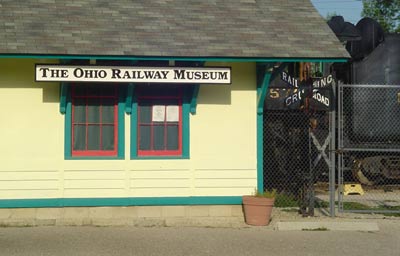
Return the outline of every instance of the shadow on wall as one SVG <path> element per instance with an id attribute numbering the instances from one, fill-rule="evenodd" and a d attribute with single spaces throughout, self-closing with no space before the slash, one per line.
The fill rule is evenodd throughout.
<path id="1" fill-rule="evenodd" d="M 39 87 L 43 88 L 42 95 L 43 104 L 44 103 L 59 103 L 60 101 L 60 87 L 59 83 L 50 83 Z"/>
<path id="2" fill-rule="evenodd" d="M 214 65 L 212 63 L 208 66 L 231 66 L 232 70 L 232 85 L 201 85 L 199 94 L 198 103 L 201 104 L 231 105 L 232 92 L 239 91 L 256 91 L 256 68 L 255 63 L 222 63 L 219 65 Z"/>
<path id="3" fill-rule="evenodd" d="M 198 104 L 223 105 L 230 105 L 231 103 L 231 97 L 232 85 L 200 85 L 200 89 L 198 97 Z"/>
<path id="4" fill-rule="evenodd" d="M 0 89 L 9 89 L 13 88 L 18 89 L 27 89 L 42 90 L 42 99 L 43 103 L 55 103 L 59 102 L 59 92 L 60 88 L 59 83 L 52 83 L 54 82 L 46 83 L 39 83 L 35 82 L 35 63 L 56 63 L 56 61 L 49 62 L 44 60 L 24 59 L 0 59 Z"/>

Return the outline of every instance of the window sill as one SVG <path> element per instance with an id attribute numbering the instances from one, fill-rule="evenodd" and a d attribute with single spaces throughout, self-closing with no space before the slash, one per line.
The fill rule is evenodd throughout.
<path id="1" fill-rule="evenodd" d="M 65 156 L 64 160 L 124 160 L 125 158 L 126 157 L 120 156 Z"/>
<path id="2" fill-rule="evenodd" d="M 179 160 L 190 159 L 190 157 L 188 156 L 131 156 L 131 160 Z"/>

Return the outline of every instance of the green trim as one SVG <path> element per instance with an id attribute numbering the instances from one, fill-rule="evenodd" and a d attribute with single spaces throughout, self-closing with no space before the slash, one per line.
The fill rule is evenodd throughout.
<path id="1" fill-rule="evenodd" d="M 5 200 L 0 200 L 0 208 L 31 208 L 50 207 L 62 207 L 62 202 L 58 199 L 3 199 Z"/>
<path id="2" fill-rule="evenodd" d="M 259 191 L 263 191 L 264 189 L 263 182 L 264 178 L 263 167 L 263 114 L 257 113 L 257 190 Z"/>
<path id="3" fill-rule="evenodd" d="M 242 196 L 196 196 L 194 197 L 142 197 L 120 198 L 67 198 L 45 199 L 10 199 L 0 200 L 0 208 L 32 208 L 55 207 L 89 207 L 112 206 L 145 206 L 190 205 L 238 205 L 242 204 Z"/>
<path id="4" fill-rule="evenodd" d="M 117 158 L 120 159 L 125 159 L 125 102 L 126 92 L 122 90 L 119 92 L 118 111 L 118 154 Z"/>
<path id="5" fill-rule="evenodd" d="M 138 110 L 137 96 L 135 93 L 132 98 L 131 117 L 131 128 L 130 126 L 131 131 L 130 136 L 131 137 L 130 142 L 130 155 L 131 159 L 135 159 L 138 158 L 137 153 L 137 122 L 138 114 L 137 116 Z"/>
<path id="6" fill-rule="evenodd" d="M 308 57 L 300 58 L 274 58 L 240 57 L 215 57 L 211 56 L 205 57 L 198 57 L 192 56 L 184 57 L 168 56 L 170 57 L 158 56 L 122 56 L 114 55 L 116 56 L 96 55 L 57 55 L 35 54 L 0 54 L 0 58 L 22 58 L 45 59 L 87 59 L 110 60 L 130 60 L 134 61 L 145 60 L 157 60 L 164 61 L 162 60 L 189 61 L 202 61 L 225 62 L 290 62 L 347 62 L 350 58 L 306 58 Z"/>
<path id="7" fill-rule="evenodd" d="M 257 191 L 264 191 L 263 180 L 264 182 L 263 161 L 263 130 L 264 122 L 263 117 L 264 103 L 265 99 L 268 89 L 271 78 L 271 71 L 269 71 L 272 65 L 259 65 L 257 68 L 257 101 Z"/>
<path id="8" fill-rule="evenodd" d="M 184 99 L 182 108 L 183 114 L 182 112 L 183 117 L 182 124 L 182 137 L 183 135 L 182 142 L 182 158 L 185 159 L 189 159 L 190 157 L 190 117 L 191 99 L 187 92 L 186 94 L 185 92 Z"/>
<path id="9" fill-rule="evenodd" d="M 197 104 L 197 99 L 199 92 L 200 86 L 199 84 L 195 84 L 193 87 L 192 98 L 191 97 L 190 108 L 190 112 L 193 116 L 194 115 L 196 114 Z"/>
<path id="10" fill-rule="evenodd" d="M 71 96 L 68 90 L 67 95 L 67 99 L 65 116 L 64 131 L 64 159 L 67 160 L 118 160 L 125 159 L 125 101 L 126 93 L 121 86 L 119 91 L 118 108 L 118 152 L 117 156 L 111 156 L 113 157 L 105 156 L 92 156 L 94 157 L 88 156 L 76 157 L 71 155 L 72 150 L 71 139 L 72 132 L 71 128 L 72 118 L 72 109 Z"/>
<path id="11" fill-rule="evenodd" d="M 132 112 L 132 99 L 135 87 L 135 84 L 131 83 L 129 83 L 128 86 L 126 100 L 125 108 L 125 112 L 130 115 Z"/>
<path id="12" fill-rule="evenodd" d="M 262 115 L 264 107 L 264 103 L 267 92 L 269 86 L 271 75 L 271 73 L 265 73 L 263 81 L 260 89 L 258 94 L 257 105 L 257 113 Z"/>
<path id="13" fill-rule="evenodd" d="M 67 98 L 67 104 L 65 116 L 64 129 L 64 158 L 65 160 L 70 159 L 73 157 L 71 155 L 72 149 L 71 141 L 72 129 L 71 125 L 72 121 L 72 106 L 70 93 L 68 93 Z"/>
<path id="14" fill-rule="evenodd" d="M 185 94 L 183 99 L 182 108 L 182 156 L 137 156 L 137 114 L 138 108 L 137 99 L 137 95 L 133 95 L 132 107 L 131 112 L 131 134 L 130 147 L 131 151 L 130 155 L 131 159 L 149 160 L 166 159 L 190 159 L 190 116 L 191 96 L 189 90 L 185 90 Z"/>
<path id="15" fill-rule="evenodd" d="M 63 82 L 61 82 L 60 85 L 60 112 L 61 114 L 65 114 L 66 112 L 67 97 L 68 89 L 68 85 Z"/>

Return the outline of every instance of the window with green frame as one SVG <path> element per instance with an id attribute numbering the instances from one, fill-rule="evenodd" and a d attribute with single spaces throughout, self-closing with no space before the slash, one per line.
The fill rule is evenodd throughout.
<path id="1" fill-rule="evenodd" d="M 148 86 L 142 85 L 138 85 L 135 89 L 132 105 L 131 128 L 131 159 L 160 158 L 160 159 L 169 158 L 180 158 L 185 159 L 189 158 L 189 119 L 190 105 L 189 101 L 192 92 L 190 87 L 186 85 L 152 85 Z"/>
<path id="2" fill-rule="evenodd" d="M 124 159 L 124 100 L 123 93 L 124 89 L 123 85 L 111 84 L 83 83 L 75 83 L 67 85 L 67 89 L 62 91 L 67 94 L 67 99 L 65 115 L 65 159 L 103 159 Z"/>

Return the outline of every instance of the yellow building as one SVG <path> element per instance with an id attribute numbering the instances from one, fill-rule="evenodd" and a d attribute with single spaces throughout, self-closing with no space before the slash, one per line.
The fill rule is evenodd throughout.
<path id="1" fill-rule="evenodd" d="M 106 6 L 98 6 L 95 2 L 57 1 L 53 3 L 39 3 L 27 0 L 23 7 L 11 1 L 1 4 L 4 26 L 0 27 L 0 182 L 0 208 L 29 207 L 178 205 L 241 205 L 242 195 L 253 193 L 256 188 L 263 190 L 262 151 L 263 104 L 271 76 L 275 76 L 282 63 L 307 61 L 330 62 L 345 62 L 348 55 L 309 1 L 279 1 L 263 0 L 259 1 L 232 1 L 229 7 L 217 1 L 204 1 L 200 4 L 190 1 L 133 1 L 127 6 L 121 1 L 113 1 Z"/>

